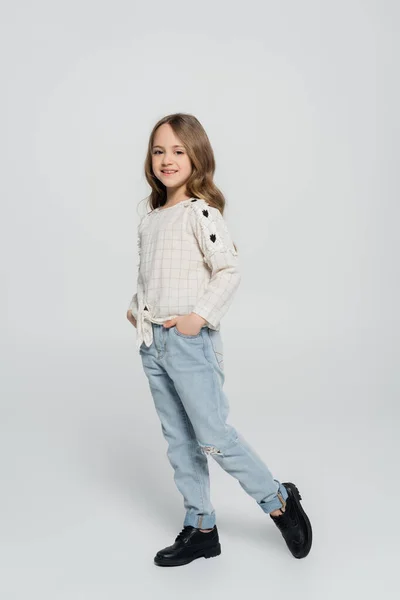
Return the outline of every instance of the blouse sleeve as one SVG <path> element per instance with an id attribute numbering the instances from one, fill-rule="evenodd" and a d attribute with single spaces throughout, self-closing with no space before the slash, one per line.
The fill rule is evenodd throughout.
<path id="1" fill-rule="evenodd" d="M 133 317 L 137 320 L 138 310 L 138 292 L 141 292 L 143 288 L 140 273 L 140 267 L 141 245 L 141 226 L 143 222 L 145 217 L 142 217 L 137 228 L 137 245 L 138 257 L 139 257 L 137 269 L 138 269 L 137 284 L 137 292 L 133 296 L 128 307 L 128 310 L 131 310 Z"/>
<path id="2" fill-rule="evenodd" d="M 241 279 L 241 275 L 239 269 L 238 254 L 235 248 L 229 231 L 225 221 L 219 209 L 210 206 L 203 202 L 192 202 L 190 218 L 192 230 L 204 255 L 204 260 L 211 270 L 211 275 L 209 283 L 203 294 L 198 298 L 192 311 L 204 318 L 211 327 L 218 328 L 220 321 L 230 306 Z"/>
<path id="3" fill-rule="evenodd" d="M 137 293 L 136 292 L 133 296 L 131 301 L 128 307 L 128 310 L 130 310 L 134 318 L 137 319 L 138 307 Z"/>

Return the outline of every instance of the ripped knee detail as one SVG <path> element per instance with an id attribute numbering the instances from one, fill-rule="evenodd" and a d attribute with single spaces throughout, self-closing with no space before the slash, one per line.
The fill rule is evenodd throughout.
<path id="1" fill-rule="evenodd" d="M 200 448 L 202 452 L 206 455 L 210 455 L 212 454 L 217 455 L 221 455 L 222 457 L 222 452 L 217 448 L 215 446 L 205 445 L 200 444 Z"/>

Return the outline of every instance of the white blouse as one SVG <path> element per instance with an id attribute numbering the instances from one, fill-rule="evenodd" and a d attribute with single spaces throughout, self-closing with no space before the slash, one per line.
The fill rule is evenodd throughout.
<path id="1" fill-rule="evenodd" d="M 137 290 L 128 306 L 137 322 L 137 350 L 143 342 L 149 347 L 154 339 L 151 322 L 161 324 L 170 319 L 194 312 L 206 320 L 205 326 L 215 330 L 220 330 L 220 320 L 227 311 L 241 279 L 239 268 L 238 255 L 224 219 L 219 210 L 207 204 L 205 200 L 197 198 L 191 198 L 165 208 L 159 207 L 146 214 L 139 223 L 137 240 L 140 261 L 138 267 Z"/>

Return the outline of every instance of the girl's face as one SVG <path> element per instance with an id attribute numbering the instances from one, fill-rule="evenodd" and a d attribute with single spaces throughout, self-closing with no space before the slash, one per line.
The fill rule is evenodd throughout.
<path id="1" fill-rule="evenodd" d="M 154 138 L 152 152 L 152 168 L 155 175 L 170 191 L 177 190 L 184 187 L 187 180 L 190 176 L 192 171 L 192 167 L 190 159 L 182 142 L 175 134 L 172 128 L 167 122 L 157 128 Z"/>

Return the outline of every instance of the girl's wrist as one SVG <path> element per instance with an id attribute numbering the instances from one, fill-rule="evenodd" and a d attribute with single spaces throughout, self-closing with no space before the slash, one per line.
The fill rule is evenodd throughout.
<path id="1" fill-rule="evenodd" d="M 196 313 L 193 312 L 189 314 L 197 321 L 199 325 L 203 325 L 207 322 L 206 319 L 205 319 Z"/>

